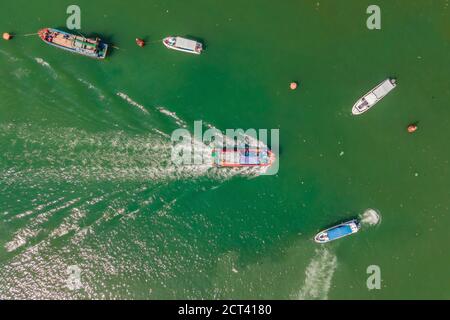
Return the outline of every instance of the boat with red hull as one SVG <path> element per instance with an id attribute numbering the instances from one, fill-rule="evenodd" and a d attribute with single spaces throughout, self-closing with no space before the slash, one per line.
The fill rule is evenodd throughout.
<path id="1" fill-rule="evenodd" d="M 39 30 L 38 35 L 46 43 L 52 46 L 68 51 L 89 57 L 97 59 L 105 59 L 108 51 L 108 45 L 103 42 L 99 38 L 93 39 L 86 38 L 82 36 L 74 35 L 60 30 L 50 28 L 46 28 Z"/>

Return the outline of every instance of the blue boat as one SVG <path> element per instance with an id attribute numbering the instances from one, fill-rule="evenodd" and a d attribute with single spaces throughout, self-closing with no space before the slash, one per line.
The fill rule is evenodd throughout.
<path id="1" fill-rule="evenodd" d="M 38 32 L 39 36 L 44 42 L 48 44 L 59 48 L 65 50 L 93 58 L 100 59 L 105 59 L 108 51 L 108 45 L 103 42 L 99 38 L 93 39 L 86 38 L 81 36 L 71 34 L 60 30 L 49 28 L 45 28 Z"/>
<path id="2" fill-rule="evenodd" d="M 333 241 L 350 235 L 358 232 L 361 227 L 360 222 L 356 219 L 349 221 L 320 232 L 316 235 L 315 240 L 318 243 L 325 243 Z"/>

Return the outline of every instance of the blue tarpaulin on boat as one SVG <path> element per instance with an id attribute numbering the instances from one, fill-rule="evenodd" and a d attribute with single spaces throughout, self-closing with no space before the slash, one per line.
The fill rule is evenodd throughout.
<path id="1" fill-rule="evenodd" d="M 328 233 L 328 238 L 331 240 L 333 240 L 352 233 L 352 230 L 350 226 L 346 225 L 329 230 Z"/>

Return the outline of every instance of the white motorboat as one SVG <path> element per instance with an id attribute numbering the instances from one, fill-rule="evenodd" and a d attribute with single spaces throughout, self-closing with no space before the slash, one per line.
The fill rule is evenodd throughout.
<path id="1" fill-rule="evenodd" d="M 367 111 L 371 108 L 383 98 L 391 91 L 396 87 L 396 79 L 387 79 L 373 89 L 356 102 L 352 109 L 352 115 L 359 115 Z"/>
<path id="2" fill-rule="evenodd" d="M 167 48 L 179 51 L 195 54 L 201 54 L 203 50 L 203 46 L 202 43 L 192 40 L 180 37 L 168 37 L 163 40 L 163 43 Z"/>

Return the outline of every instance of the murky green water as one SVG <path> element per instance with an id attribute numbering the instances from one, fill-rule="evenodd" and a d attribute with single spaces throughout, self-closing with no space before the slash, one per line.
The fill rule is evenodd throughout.
<path id="1" fill-rule="evenodd" d="M 366 27 L 368 1 L 174 1 L 76 1 L 82 11 L 82 33 L 89 35 L 98 34 L 117 47 L 103 63 L 48 47 L 36 37 L 17 36 L 12 42 L 0 41 L 0 298 L 141 298 L 148 299 L 203 298 L 349 299 L 360 298 L 450 298 L 449 262 L 450 186 L 449 180 L 450 20 L 449 1 L 378 1 L 382 11 L 382 31 L 369 31 Z M 195 119 L 223 130 L 230 128 L 280 128 L 280 171 L 276 176 L 255 176 L 244 171 L 213 170 L 196 166 L 174 168 L 170 161 L 170 133 L 183 125 L 192 130 Z M 33 33 L 43 27 L 64 27 L 70 1 L 20 1 L 1 4 L 0 32 Z M 378 209 L 383 221 L 376 227 L 365 226 L 359 235 L 325 246 L 317 246 L 311 239 L 318 230 L 358 215 L 370 207 Z M 366 115 L 357 118 L 350 115 L 351 106 L 363 94 L 390 75 L 398 77 L 398 88 Z M 207 52 L 199 57 L 166 50 L 158 40 L 170 34 L 188 35 L 205 40 Z M 368 265 L 381 267 L 382 289 L 369 291 L 366 286 Z M 67 287 L 67 269 L 77 265 L 81 272 L 81 289 L 72 291 Z M 408 136 L 406 125 L 419 120 L 419 132 Z M 142 50 L 133 43 L 136 37 L 145 37 L 150 44 Z M 293 93 L 287 88 L 291 80 L 301 81 L 301 89 Z"/>

